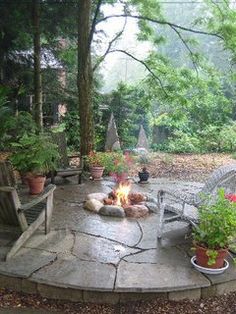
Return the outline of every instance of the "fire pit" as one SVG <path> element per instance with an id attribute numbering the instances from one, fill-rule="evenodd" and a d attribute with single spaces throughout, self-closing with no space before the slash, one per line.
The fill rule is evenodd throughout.
<path id="1" fill-rule="evenodd" d="M 141 193 L 131 193 L 131 184 L 129 181 L 125 181 L 120 183 L 117 189 L 115 189 L 107 195 L 103 193 L 94 193 L 87 195 L 87 200 L 84 205 L 84 208 L 98 213 L 99 214 L 108 216 L 119 217 L 129 217 L 138 218 L 147 216 L 152 211 L 148 205 L 148 197 Z"/>

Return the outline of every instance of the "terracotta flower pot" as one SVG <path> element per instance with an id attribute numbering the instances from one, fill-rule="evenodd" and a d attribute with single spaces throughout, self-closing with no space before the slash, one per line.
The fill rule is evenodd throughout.
<path id="1" fill-rule="evenodd" d="M 196 245 L 195 244 L 196 250 L 196 261 L 197 265 L 207 268 L 211 268 L 215 269 L 218 268 L 222 268 L 224 265 L 224 260 L 227 256 L 228 254 L 228 250 L 226 249 L 221 249 L 217 250 L 218 254 L 216 257 L 216 261 L 214 264 L 210 265 L 208 265 L 209 256 L 207 254 L 207 250 L 209 249 Z"/>
<path id="2" fill-rule="evenodd" d="M 95 180 L 101 180 L 103 173 L 103 172 L 105 168 L 103 167 L 97 166 L 93 166 L 91 167 L 90 168 L 90 172 L 93 179 L 93 180 L 97 181 Z"/>
<path id="3" fill-rule="evenodd" d="M 30 194 L 35 195 L 41 193 L 43 191 L 46 178 L 45 176 L 28 176 L 27 181 L 29 186 Z"/>

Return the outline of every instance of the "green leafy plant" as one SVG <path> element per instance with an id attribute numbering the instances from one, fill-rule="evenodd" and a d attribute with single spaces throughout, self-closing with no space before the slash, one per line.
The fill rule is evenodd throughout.
<path id="1" fill-rule="evenodd" d="M 32 134 L 24 134 L 17 143 L 12 143 L 13 153 L 10 159 L 13 165 L 19 172 L 24 173 L 30 173 L 34 175 L 42 175 L 46 174 L 50 171 L 55 169 L 57 160 L 59 159 L 59 155 L 57 145 L 52 143 L 50 137 L 45 134 L 38 134 L 40 135 Z"/>
<path id="2" fill-rule="evenodd" d="M 17 116 L 10 116 L 6 122 L 5 126 L 6 128 L 6 143 L 9 147 L 13 141 L 14 142 L 15 142 L 22 137 L 25 133 L 29 134 L 37 132 L 36 131 L 37 127 L 34 120 L 33 119 L 32 115 L 28 112 L 24 111 L 20 111 Z"/>
<path id="3" fill-rule="evenodd" d="M 214 264 L 217 256 L 217 250 L 222 249 L 222 248 L 227 249 L 232 241 L 232 240 L 236 238 L 236 202 L 231 201 L 225 197 L 224 189 L 219 189 L 216 200 L 208 200 L 207 204 L 200 207 L 199 212 L 199 224 L 194 228 L 193 232 L 193 236 L 194 242 L 202 247 L 207 248 L 207 254 L 209 257 L 208 265 Z"/>
<path id="4" fill-rule="evenodd" d="M 88 156 L 85 157 L 85 162 L 86 160 L 90 167 L 92 166 L 97 167 L 105 167 L 110 163 L 111 157 L 110 153 L 101 152 L 97 152 L 91 151 Z"/>
<path id="5" fill-rule="evenodd" d="M 133 162 L 133 158 L 129 153 L 123 154 L 123 152 L 112 152 L 107 154 L 109 154 L 108 162 L 107 160 L 106 168 L 107 172 L 112 173 L 121 174 L 127 172 L 128 172 L 129 169 L 132 162 Z"/>

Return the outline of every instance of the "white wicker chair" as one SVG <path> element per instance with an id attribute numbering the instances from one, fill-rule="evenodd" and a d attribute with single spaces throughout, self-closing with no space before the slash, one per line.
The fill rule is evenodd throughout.
<path id="1" fill-rule="evenodd" d="M 207 199 L 207 196 L 211 196 L 211 200 L 216 195 L 219 188 L 224 188 L 226 193 L 235 193 L 236 189 L 236 164 L 229 165 L 223 166 L 215 170 L 207 180 L 201 190 L 195 194 L 191 193 L 182 192 L 178 190 L 159 190 L 157 196 L 160 212 L 158 234 L 158 238 L 162 238 L 164 226 L 165 224 L 170 223 L 174 221 L 183 220 L 193 225 L 196 225 L 198 221 L 198 207 L 204 203 Z"/>

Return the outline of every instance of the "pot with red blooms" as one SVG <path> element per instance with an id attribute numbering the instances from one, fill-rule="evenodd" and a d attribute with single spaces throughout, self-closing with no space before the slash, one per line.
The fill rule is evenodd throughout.
<path id="1" fill-rule="evenodd" d="M 193 228 L 193 237 L 194 249 L 196 256 L 192 259 L 196 266 L 200 266 L 200 269 L 213 269 L 213 274 L 216 269 L 224 269 L 225 265 L 228 263 L 226 259 L 229 247 L 236 237 L 236 202 L 232 201 L 225 194 L 224 189 L 220 188 L 218 191 L 216 199 L 208 199 L 199 209 L 199 223 Z"/>

